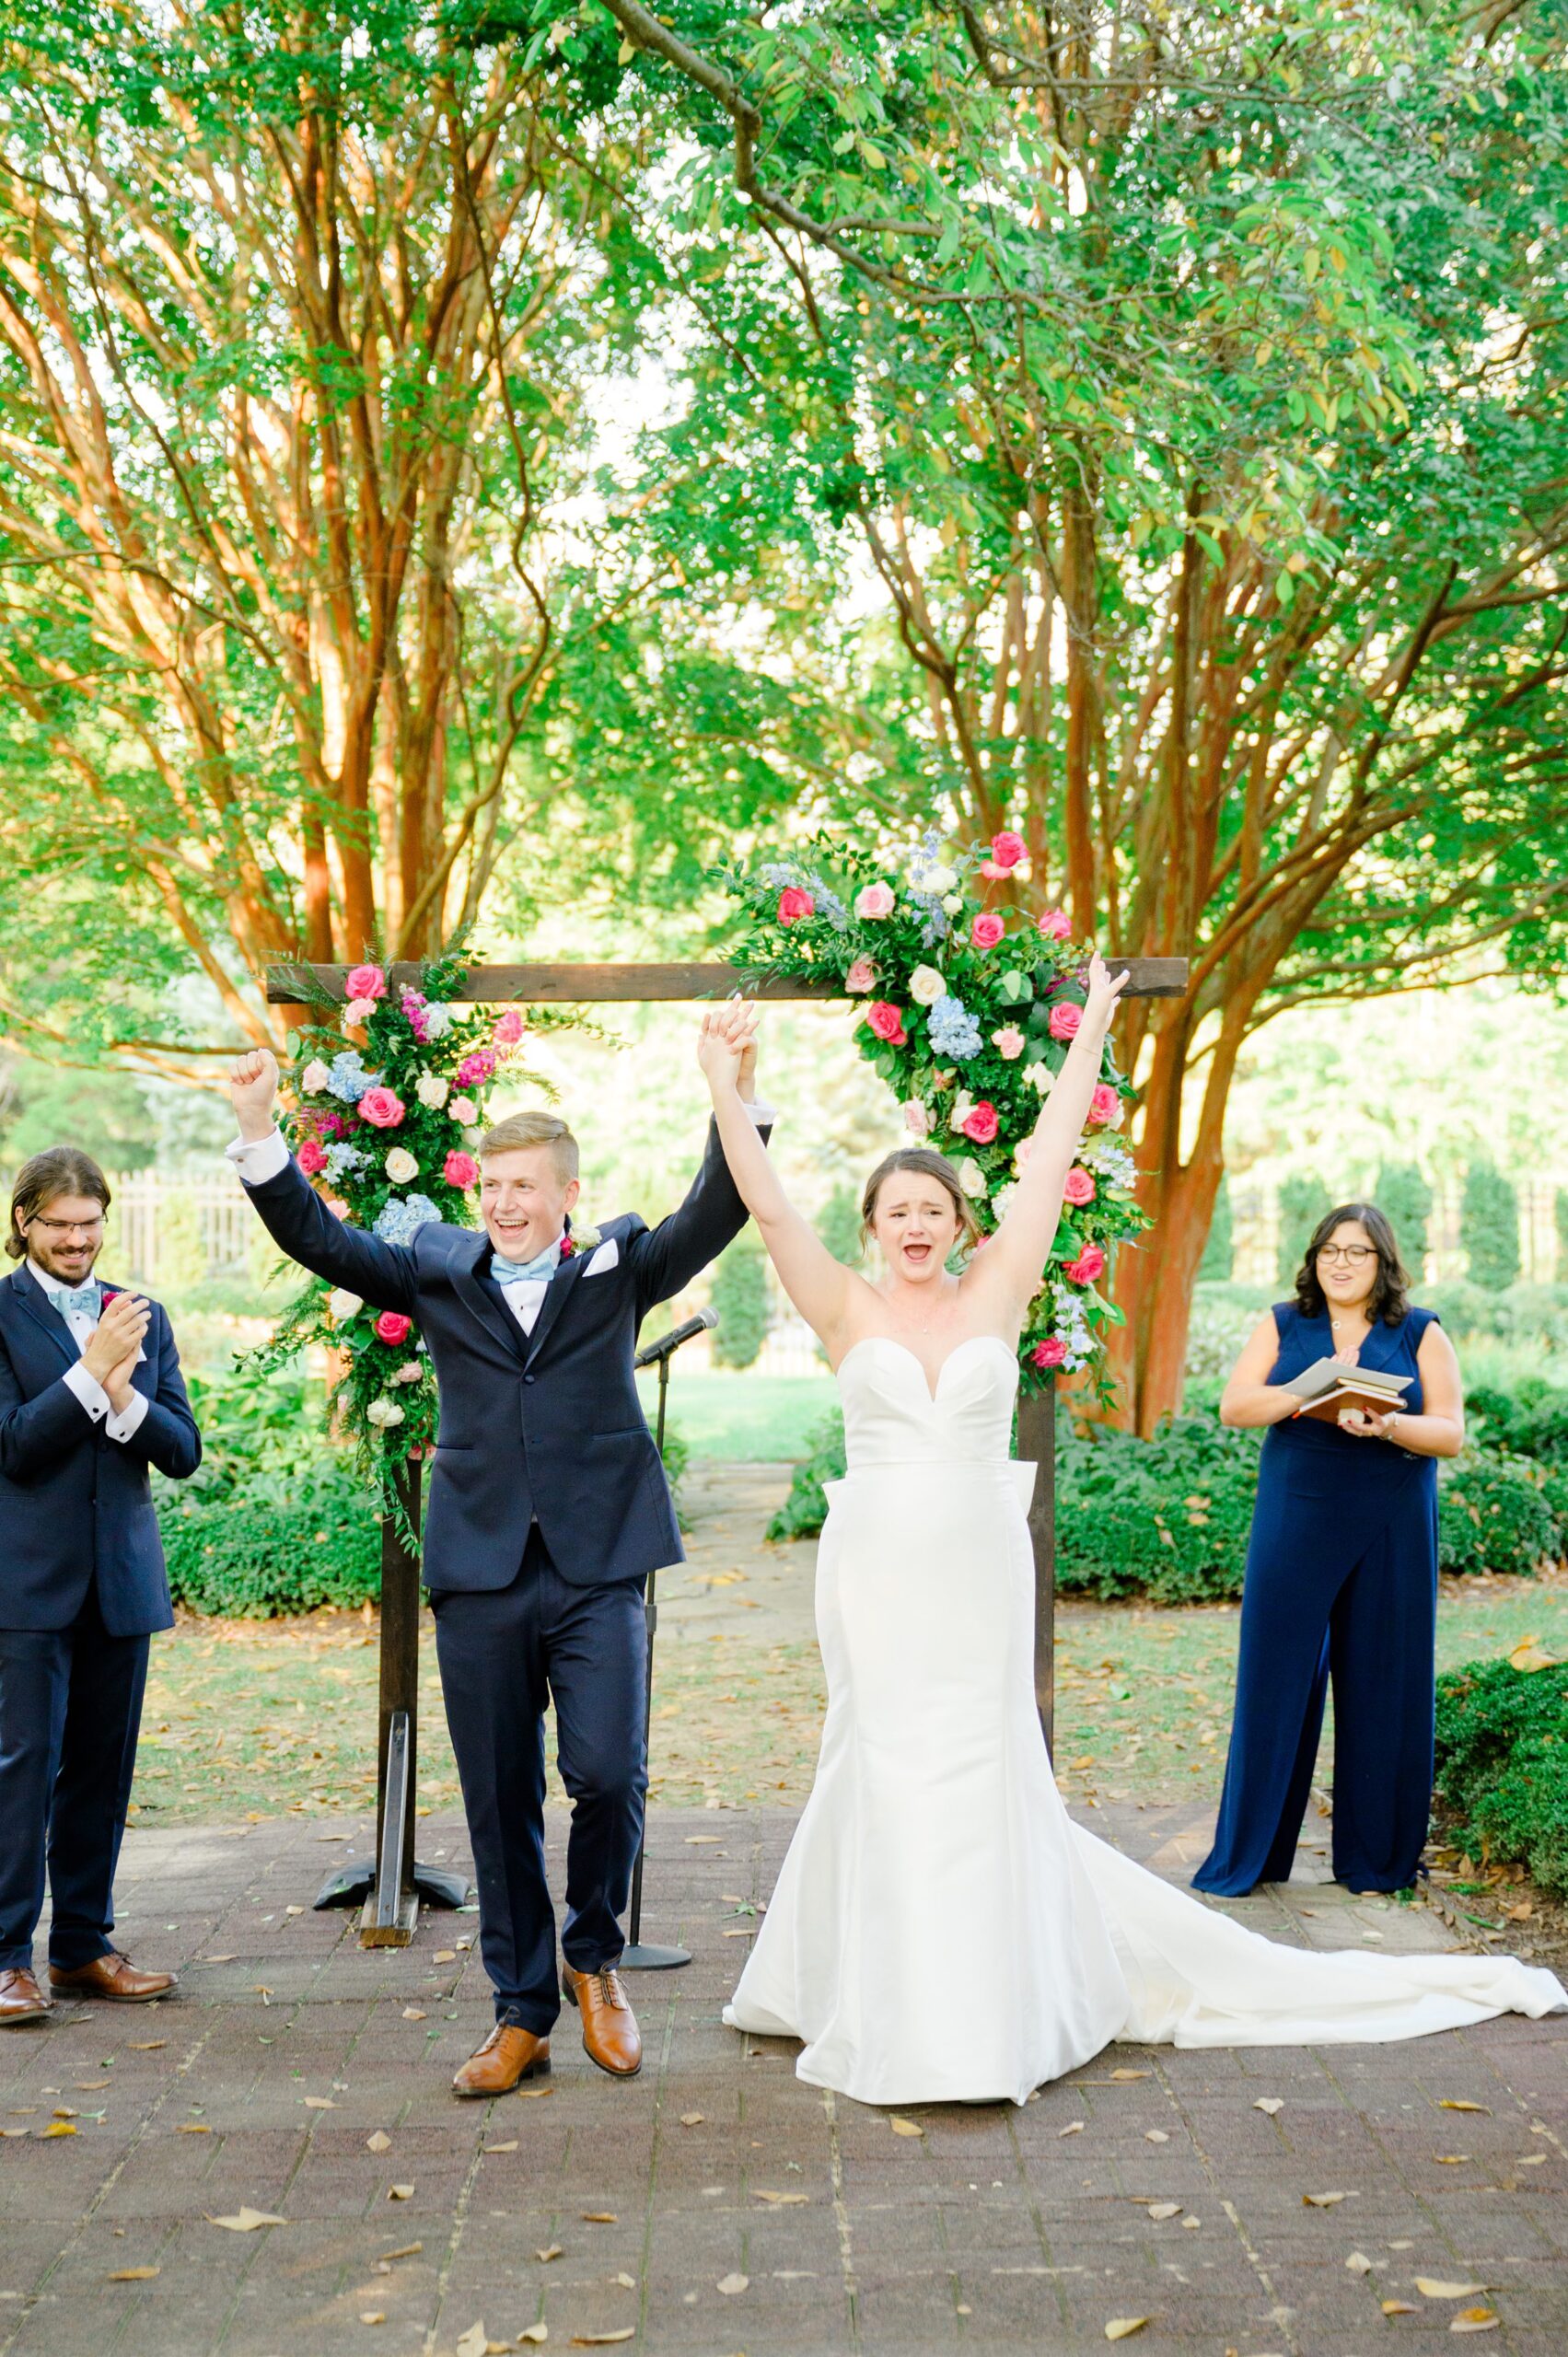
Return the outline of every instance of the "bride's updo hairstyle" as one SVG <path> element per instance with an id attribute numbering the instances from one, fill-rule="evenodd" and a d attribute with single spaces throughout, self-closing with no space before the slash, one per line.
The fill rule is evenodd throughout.
<path id="1" fill-rule="evenodd" d="M 968 1248 L 979 1240 L 980 1229 L 972 1206 L 963 1191 L 956 1169 L 945 1155 L 929 1147 L 906 1147 L 893 1150 L 876 1167 L 865 1185 L 861 1211 L 861 1232 L 863 1246 L 871 1241 L 879 1196 L 884 1184 L 898 1172 L 918 1173 L 935 1181 L 951 1200 L 958 1230 L 958 1243 Z"/>

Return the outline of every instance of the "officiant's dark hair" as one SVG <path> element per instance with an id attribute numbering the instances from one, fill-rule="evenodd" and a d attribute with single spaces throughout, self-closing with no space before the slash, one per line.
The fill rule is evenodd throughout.
<path id="1" fill-rule="evenodd" d="M 1356 1222 L 1365 1229 L 1377 1254 L 1377 1273 L 1365 1308 L 1369 1322 L 1397 1326 L 1408 1313 L 1410 1276 L 1402 1262 L 1394 1232 L 1387 1216 L 1372 1202 L 1352 1202 L 1338 1206 L 1324 1215 L 1314 1230 L 1295 1278 L 1296 1306 L 1305 1317 L 1326 1316 L 1329 1306 L 1317 1274 L 1317 1257 L 1342 1224 Z"/>
<path id="2" fill-rule="evenodd" d="M 69 1193 L 96 1199 L 107 1213 L 112 1195 L 104 1174 L 90 1155 L 72 1146 L 55 1145 L 32 1155 L 18 1170 L 12 1190 L 10 1225 L 4 1247 L 8 1257 L 20 1261 L 29 1249 L 19 1224 L 32 1221 L 53 1199 Z"/>
<path id="3" fill-rule="evenodd" d="M 898 1171 L 918 1172 L 936 1181 L 952 1199 L 963 1245 L 972 1245 L 980 1236 L 979 1225 L 970 1201 L 964 1193 L 955 1167 L 946 1156 L 930 1147 L 909 1147 L 893 1150 L 877 1166 L 866 1181 L 862 1200 L 861 1230 L 863 1244 L 871 1238 L 879 1193 L 885 1182 Z"/>

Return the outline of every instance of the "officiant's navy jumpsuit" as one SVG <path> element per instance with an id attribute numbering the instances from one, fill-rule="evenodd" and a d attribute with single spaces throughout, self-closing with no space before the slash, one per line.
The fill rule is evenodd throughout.
<path id="1" fill-rule="evenodd" d="M 1193 1886 L 1223 1896 L 1288 1878 L 1307 1801 L 1330 1674 L 1335 1711 L 1332 1835 L 1333 1875 L 1354 1890 L 1400 1890 L 1415 1879 L 1427 1831 L 1433 1771 L 1437 1531 L 1436 1462 L 1381 1440 L 1357 1438 L 1328 1422 L 1301 1416 L 1268 1429 L 1264 1440 L 1242 1602 L 1236 1707 L 1215 1840 Z M 1434 1312 L 1412 1307 L 1397 1326 L 1377 1325 L 1361 1348 L 1360 1364 L 1412 1378 L 1402 1403 L 1413 1414 L 1423 1407 L 1416 1352 Z M 1329 1319 L 1282 1303 L 1273 1307 L 1280 1349 L 1267 1382 L 1282 1385 L 1334 1350 Z"/>

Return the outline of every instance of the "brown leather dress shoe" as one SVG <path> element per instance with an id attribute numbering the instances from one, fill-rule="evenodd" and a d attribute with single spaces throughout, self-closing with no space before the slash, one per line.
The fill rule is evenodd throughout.
<path id="1" fill-rule="evenodd" d="M 52 2009 L 52 2001 L 46 1996 L 30 1970 L 19 1968 L 0 1970 L 0 2026 L 14 2026 L 45 2020 Z"/>
<path id="2" fill-rule="evenodd" d="M 479 2049 L 455 2074 L 452 2084 L 459 2096 L 470 2097 L 495 2096 L 509 2092 L 522 2081 L 551 2073 L 548 2039 L 516 2025 L 498 2023 Z"/>
<path id="3" fill-rule="evenodd" d="M 582 2016 L 585 2051 L 598 2067 L 614 2075 L 634 2076 L 642 2065 L 642 2042 L 639 2028 L 617 1972 L 612 1968 L 591 1973 L 579 1973 L 568 1965 L 563 1968 L 563 1992 L 568 2002 L 578 2008 Z"/>
<path id="4" fill-rule="evenodd" d="M 52 1965 L 49 1970 L 50 1987 L 56 1994 L 128 2003 L 147 2003 L 169 1994 L 178 1987 L 174 1974 L 139 1970 L 123 1956 L 112 1951 L 85 1966 L 65 1971 Z"/>

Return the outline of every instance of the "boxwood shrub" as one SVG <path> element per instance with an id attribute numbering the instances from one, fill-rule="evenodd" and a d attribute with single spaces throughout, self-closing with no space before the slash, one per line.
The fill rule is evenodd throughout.
<path id="1" fill-rule="evenodd" d="M 1504 1660 L 1470 1663 L 1440 1678 L 1437 1686 L 1435 1790 L 1453 1838 L 1473 1854 L 1493 1863 L 1522 1862 L 1542 1887 L 1568 1894 L 1568 1664 L 1522 1671 Z"/>

